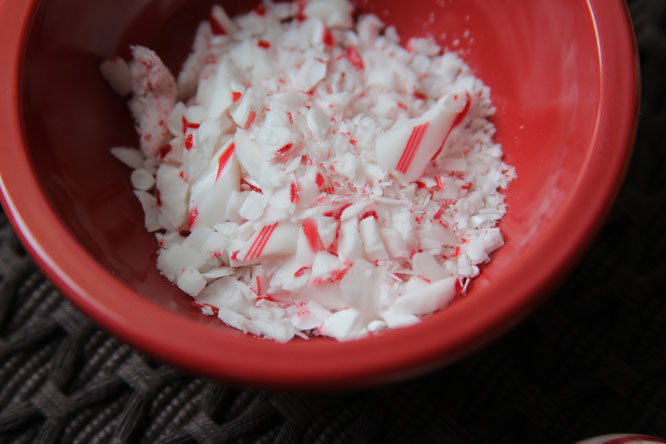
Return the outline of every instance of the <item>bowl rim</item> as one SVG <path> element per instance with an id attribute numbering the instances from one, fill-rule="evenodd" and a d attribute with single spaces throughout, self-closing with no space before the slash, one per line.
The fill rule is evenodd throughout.
<path id="1" fill-rule="evenodd" d="M 512 296 L 493 299 L 480 290 L 474 298 L 447 308 L 435 322 L 430 318 L 415 326 L 352 342 L 319 341 L 315 348 L 305 341 L 280 344 L 243 336 L 219 334 L 219 330 L 178 315 L 147 300 L 119 281 L 83 248 L 58 218 L 45 196 L 26 150 L 17 148 L 27 146 L 21 119 L 21 72 L 28 33 L 38 0 L 0 2 L 0 59 L 5 67 L 0 72 L 0 132 L 5 136 L 0 155 L 0 183 L 2 204 L 15 230 L 31 255 L 52 282 L 79 308 L 104 328 L 128 343 L 161 359 L 197 373 L 229 381 L 273 388 L 324 389 L 366 386 L 390 381 L 446 364 L 474 350 L 513 326 L 542 301 L 552 287 L 567 275 L 600 228 L 618 192 L 631 155 L 637 124 L 640 91 L 638 53 L 627 8 L 623 0 L 585 0 L 595 28 L 600 70 L 600 97 L 596 124 L 590 150 L 567 200 L 541 236 L 552 241 L 536 246 L 533 254 L 546 259 L 537 264 L 527 256 L 518 260 L 522 273 L 519 282 L 512 282 L 509 275 L 496 278 L 491 291 Z M 444 332 L 439 328 L 445 322 L 450 326 Z M 577 219 L 575 226 L 562 222 Z"/>

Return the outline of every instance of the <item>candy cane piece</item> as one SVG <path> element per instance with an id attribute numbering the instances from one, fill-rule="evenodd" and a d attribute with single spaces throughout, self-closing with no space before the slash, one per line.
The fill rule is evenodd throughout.
<path id="1" fill-rule="evenodd" d="M 375 145 L 377 163 L 386 170 L 394 170 L 400 172 L 410 181 L 415 181 L 421 177 L 426 167 L 443 146 L 453 126 L 461 121 L 459 116 L 464 113 L 469 101 L 469 95 L 458 93 L 452 93 L 442 98 L 427 112 L 420 118 L 399 122 L 392 128 L 378 137 Z"/>

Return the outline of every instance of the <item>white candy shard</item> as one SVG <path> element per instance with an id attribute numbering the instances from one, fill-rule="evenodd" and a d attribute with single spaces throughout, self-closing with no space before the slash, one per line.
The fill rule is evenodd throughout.
<path id="1" fill-rule="evenodd" d="M 356 218 L 345 221 L 341 223 L 340 232 L 340 236 L 338 246 L 338 253 L 341 259 L 348 261 L 353 261 L 363 257 L 363 245 L 358 228 L 358 223 Z"/>
<path id="2" fill-rule="evenodd" d="M 275 321 L 267 321 L 262 319 L 254 318 L 253 322 L 262 334 L 281 343 L 285 343 L 292 339 L 295 333 L 294 329 L 289 322 L 289 320 Z"/>
<path id="3" fill-rule="evenodd" d="M 187 109 L 186 105 L 182 102 L 177 102 L 170 112 L 167 121 L 169 130 L 173 136 L 183 136 L 186 132 L 187 128 L 185 120 L 184 122 L 185 113 Z"/>
<path id="4" fill-rule="evenodd" d="M 153 175 L 148 171 L 142 168 L 133 171 L 130 177 L 133 186 L 136 190 L 145 191 L 149 190 L 153 187 L 155 183 L 155 179 Z"/>
<path id="5" fill-rule="evenodd" d="M 113 90 L 119 95 L 123 97 L 128 95 L 132 90 L 132 78 L 129 67 L 123 59 L 119 57 L 113 57 L 101 63 L 100 71 Z"/>
<path id="6" fill-rule="evenodd" d="M 464 249 L 472 264 L 479 264 L 489 260 L 489 254 L 501 247 L 504 243 L 502 235 L 499 229 L 495 228 L 488 230 L 480 236 L 472 240 L 465 245 Z"/>
<path id="7" fill-rule="evenodd" d="M 377 221 L 374 217 L 370 216 L 360 221 L 359 228 L 360 236 L 363 242 L 363 248 L 367 259 L 371 261 L 382 260 L 388 259 L 389 256 L 387 251 L 378 226 Z"/>
<path id="8" fill-rule="evenodd" d="M 251 333 L 257 335 L 261 335 L 261 330 L 251 321 L 246 317 L 230 310 L 220 310 L 218 314 L 218 318 L 228 325 L 239 330 L 243 331 L 245 333 Z"/>
<path id="9" fill-rule="evenodd" d="M 145 215 L 144 220 L 145 226 L 148 232 L 153 232 L 162 228 L 162 227 L 158 220 L 159 214 L 159 207 L 156 198 L 152 195 L 144 191 L 135 191 L 134 193 L 140 202 Z"/>
<path id="10" fill-rule="evenodd" d="M 223 277 L 207 285 L 205 289 L 196 296 L 196 302 L 202 304 L 208 304 L 221 310 L 228 310 L 240 313 L 245 313 L 251 306 L 250 302 L 241 291 L 237 279 L 232 277 Z"/>
<path id="11" fill-rule="evenodd" d="M 200 253 L 188 247 L 178 243 L 174 243 L 167 248 L 163 249 L 158 257 L 157 266 L 160 271 L 171 281 L 175 281 L 182 272 L 187 269 L 197 269 L 205 263 L 205 260 Z"/>
<path id="12" fill-rule="evenodd" d="M 212 85 L 212 91 L 201 95 L 207 99 L 199 101 L 208 106 L 208 113 L 209 117 L 216 119 L 220 118 L 225 111 L 234 103 L 234 99 L 238 100 L 237 98 L 245 92 L 245 88 L 239 80 L 235 69 L 231 63 L 223 58 L 219 63 Z M 199 99 L 199 93 L 196 98 Z"/>
<path id="13" fill-rule="evenodd" d="M 381 31 L 384 27 L 384 25 L 375 15 L 363 15 L 358 21 L 356 27 L 360 41 L 369 46 L 374 44 L 377 39 L 380 35 Z"/>
<path id="14" fill-rule="evenodd" d="M 341 295 L 346 304 L 364 313 L 375 314 L 378 310 L 381 293 L 381 286 L 386 280 L 381 270 L 365 260 L 359 259 L 353 265 L 340 282 L 340 287 Z"/>
<path id="15" fill-rule="evenodd" d="M 268 204 L 268 198 L 262 193 L 258 193 L 253 191 L 249 193 L 239 211 L 240 216 L 248 220 L 255 221 L 259 219 L 262 215 Z"/>
<path id="16" fill-rule="evenodd" d="M 386 170 L 394 170 L 404 174 L 408 181 L 415 181 L 422 175 L 426 167 L 443 146 L 449 133 L 457 119 L 466 109 L 469 100 L 469 94 L 461 93 L 450 93 L 439 100 L 431 109 L 418 119 L 397 122 L 390 130 L 377 137 L 375 148 L 378 164 Z"/>
<path id="17" fill-rule="evenodd" d="M 307 17 L 317 18 L 323 21 L 326 26 L 333 29 L 348 29 L 352 27 L 353 21 L 352 15 L 353 9 L 352 5 L 348 1 L 342 0 L 311 0 L 306 5 L 304 12 Z"/>
<path id="18" fill-rule="evenodd" d="M 204 277 L 198 271 L 194 269 L 188 268 L 181 273 L 178 277 L 176 282 L 178 287 L 183 291 L 193 297 L 199 294 L 206 286 L 206 281 Z"/>
<path id="19" fill-rule="evenodd" d="M 340 341 L 361 338 L 367 334 L 367 330 L 364 326 L 365 320 L 362 314 L 353 308 L 349 308 L 335 313 L 326 319 L 320 329 L 323 335 L 332 337 Z"/>
<path id="20" fill-rule="evenodd" d="M 144 158 L 140 151 L 136 149 L 132 148 L 120 147 L 114 147 L 110 149 L 111 154 L 123 163 L 134 170 L 138 169 L 143 168 L 144 164 Z"/>
<path id="21" fill-rule="evenodd" d="M 451 273 L 443 266 L 438 263 L 432 253 L 423 252 L 415 254 L 412 259 L 414 272 L 420 277 L 424 278 L 432 282 L 438 281 L 450 277 Z"/>
<path id="22" fill-rule="evenodd" d="M 308 126 L 312 134 L 316 139 L 320 139 L 324 137 L 327 133 L 330 126 L 330 118 L 316 105 L 311 107 L 307 114 L 307 120 Z"/>
<path id="23" fill-rule="evenodd" d="M 221 267 L 202 273 L 202 276 L 209 282 L 213 282 L 223 277 L 232 276 L 235 274 L 235 270 L 230 267 Z"/>
<path id="24" fill-rule="evenodd" d="M 394 307 L 399 310 L 416 315 L 422 315 L 431 313 L 448 305 L 455 296 L 455 286 L 456 278 L 450 277 L 430 284 L 426 284 L 423 288 L 408 292 L 397 298 Z"/>
<path id="25" fill-rule="evenodd" d="M 303 299 L 316 302 L 328 309 L 337 311 L 345 309 L 346 305 L 341 297 L 339 285 L 335 283 L 327 283 L 329 284 L 315 285 L 309 285 L 303 288 L 300 295 Z"/>
<path id="26" fill-rule="evenodd" d="M 238 130 L 235 134 L 234 141 L 236 148 L 236 154 L 238 159 L 244 170 L 248 173 L 251 178 L 257 178 L 261 175 L 263 159 L 261 151 L 256 141 L 251 139 L 250 133 L 244 130 Z"/>
<path id="27" fill-rule="evenodd" d="M 421 319 L 413 314 L 392 308 L 382 312 L 381 315 L 382 318 L 386 323 L 389 328 L 403 328 L 412 325 L 417 324 Z"/>
<path id="28" fill-rule="evenodd" d="M 433 56 L 438 55 L 441 51 L 441 47 L 431 38 L 411 38 L 407 45 L 409 49 L 416 53 L 423 54 L 429 56 Z"/>
<path id="29" fill-rule="evenodd" d="M 298 90 L 306 93 L 312 91 L 318 83 L 325 78 L 327 70 L 327 66 L 326 62 L 313 56 L 306 59 L 300 68 L 293 74 L 292 79 L 294 87 Z"/>
<path id="30" fill-rule="evenodd" d="M 311 278 L 313 282 L 321 282 L 330 278 L 335 274 L 342 272 L 344 269 L 344 265 L 337 256 L 325 251 L 317 253 L 312 265 Z"/>
<path id="31" fill-rule="evenodd" d="M 159 193 L 161 203 L 160 208 L 162 213 L 172 228 L 178 230 L 182 229 L 186 226 L 188 211 L 188 205 L 187 200 L 189 192 L 189 186 L 182 177 L 182 170 L 167 164 L 163 164 L 157 169 L 156 182 L 156 186 Z"/>

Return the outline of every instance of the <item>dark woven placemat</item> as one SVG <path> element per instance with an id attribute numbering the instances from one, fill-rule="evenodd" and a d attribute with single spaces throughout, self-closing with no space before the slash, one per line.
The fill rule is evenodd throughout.
<path id="1" fill-rule="evenodd" d="M 622 431 L 666 436 L 666 86 L 666 0 L 634 0 L 629 2 L 637 32 L 643 73 L 642 116 L 635 155 L 620 197 L 599 239 L 562 289 L 529 319 L 499 341 L 459 363 L 423 378 L 371 391 L 332 396 L 310 396 L 270 393 L 231 387 L 196 378 L 150 360 L 104 332 L 71 306 L 35 266 L 17 241 L 4 215 L 0 215 L 0 442 L 163 442 L 167 443 L 270 442 L 326 442 L 565 443 L 593 435 Z"/>

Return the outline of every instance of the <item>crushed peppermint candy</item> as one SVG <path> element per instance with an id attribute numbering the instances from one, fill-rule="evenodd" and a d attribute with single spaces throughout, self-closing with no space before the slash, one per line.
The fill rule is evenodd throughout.
<path id="1" fill-rule="evenodd" d="M 311 0 L 294 3 L 264 2 L 262 6 L 232 20 L 219 5 L 214 6 L 208 20 L 199 26 L 190 54 L 176 79 L 152 50 L 134 45 L 130 63 L 115 57 L 103 63 L 100 69 L 116 92 L 127 97 L 139 136 L 140 150 L 115 146 L 111 153 L 132 169 L 131 182 L 144 211 L 147 231 L 154 232 L 159 243 L 158 270 L 192 298 L 195 307 L 237 329 L 281 342 L 318 335 L 349 340 L 416 323 L 424 316 L 447 306 L 480 272 L 480 268 L 504 242 L 497 223 L 507 211 L 501 191 L 516 176 L 513 168 L 503 163 L 501 146 L 492 140 L 496 129 L 489 119 L 495 112 L 488 89 L 456 54 L 442 51 L 432 38 L 413 38 L 403 47 L 395 30 L 370 14 L 353 19 L 353 6 L 346 0 Z"/>

